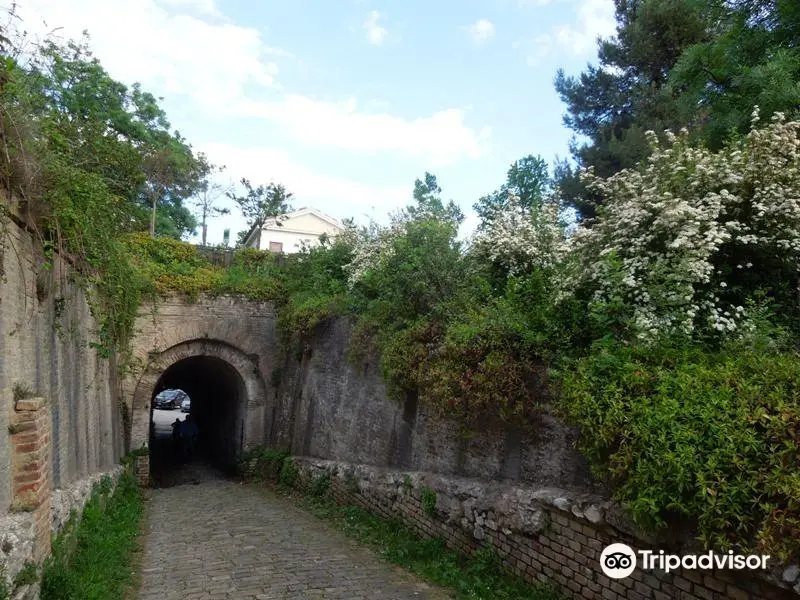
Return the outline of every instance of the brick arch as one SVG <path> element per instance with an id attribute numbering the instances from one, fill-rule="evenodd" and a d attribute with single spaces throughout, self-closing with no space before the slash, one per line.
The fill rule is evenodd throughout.
<path id="1" fill-rule="evenodd" d="M 264 378 L 259 367 L 258 357 L 244 352 L 239 348 L 222 340 L 203 338 L 189 340 L 178 343 L 160 352 L 151 352 L 148 357 L 149 361 L 135 384 L 131 405 L 132 414 L 131 449 L 147 448 L 149 444 L 149 428 L 151 416 L 151 401 L 157 384 L 163 373 L 172 366 L 186 359 L 197 357 L 208 357 L 221 360 L 234 370 L 243 383 L 245 408 L 245 426 L 243 431 L 241 451 L 263 443 L 265 428 L 265 408 L 267 396 Z"/>

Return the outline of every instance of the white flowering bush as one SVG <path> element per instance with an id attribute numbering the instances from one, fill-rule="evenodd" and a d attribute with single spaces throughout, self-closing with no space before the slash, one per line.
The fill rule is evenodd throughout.
<path id="1" fill-rule="evenodd" d="M 410 205 L 391 214 L 389 226 L 383 226 L 373 220 L 365 227 L 358 228 L 354 226 L 348 228 L 343 237 L 352 248 L 352 261 L 344 268 L 348 274 L 348 281 L 351 288 L 358 282 L 363 280 L 369 272 L 378 268 L 393 256 L 398 239 L 409 234 L 409 229 L 424 223 L 437 223 L 451 230 L 454 237 L 463 216 L 461 211 L 453 202 L 443 203 L 437 197 L 417 199 L 416 205 Z"/>
<path id="2" fill-rule="evenodd" d="M 565 291 L 572 292 L 583 286 L 593 291 L 592 308 L 621 307 L 627 330 L 645 342 L 665 335 L 734 334 L 742 330 L 748 320 L 747 300 L 760 290 L 767 290 L 781 305 L 781 311 L 796 310 L 796 286 L 800 255 L 800 122 L 788 122 L 778 113 L 767 127 L 757 128 L 717 153 L 690 144 L 687 131 L 668 135 L 664 146 L 651 131 L 652 156 L 636 170 L 626 170 L 606 179 L 585 173 L 589 186 L 605 199 L 595 220 L 577 229 L 570 241 L 572 268 L 565 282 Z M 754 125 L 758 120 L 757 109 L 753 115 Z"/>
<path id="3" fill-rule="evenodd" d="M 472 244 L 473 251 L 478 258 L 498 266 L 509 276 L 519 276 L 538 268 L 553 268 L 563 260 L 567 250 L 564 226 L 560 219 L 559 206 L 553 202 L 545 202 L 528 209 L 523 208 L 519 197 L 509 194 L 508 203 L 496 215 L 475 237 Z"/>
<path id="4" fill-rule="evenodd" d="M 371 220 L 368 226 L 359 228 L 354 227 L 348 228 L 342 237 L 347 240 L 352 252 L 352 260 L 344 267 L 350 288 L 363 279 L 367 272 L 378 267 L 382 259 L 386 258 L 392 251 L 391 241 L 399 234 L 397 228 L 391 228 L 383 227 Z"/>

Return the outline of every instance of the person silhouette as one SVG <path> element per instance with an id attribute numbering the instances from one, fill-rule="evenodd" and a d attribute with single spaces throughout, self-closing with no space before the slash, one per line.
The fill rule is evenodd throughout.
<path id="1" fill-rule="evenodd" d="M 194 455 L 196 443 L 199 436 L 199 429 L 189 413 L 189 415 L 187 415 L 180 428 L 181 436 L 183 439 L 184 458 L 188 460 L 192 459 Z"/>
<path id="2" fill-rule="evenodd" d="M 172 424 L 172 433 L 173 451 L 175 455 L 179 454 L 181 450 L 180 443 L 180 436 L 181 421 L 178 417 Z"/>

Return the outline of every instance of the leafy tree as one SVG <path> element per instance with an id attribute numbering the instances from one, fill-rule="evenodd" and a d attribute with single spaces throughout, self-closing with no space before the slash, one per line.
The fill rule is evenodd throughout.
<path id="1" fill-rule="evenodd" d="M 424 181 L 419 179 L 415 180 L 413 198 L 416 204 L 408 206 L 395 217 L 400 220 L 410 220 L 428 218 L 447 220 L 459 224 L 463 219 L 463 211 L 450 199 L 446 204 L 441 198 L 441 188 L 438 184 L 436 176 L 426 171 Z"/>
<path id="2" fill-rule="evenodd" d="M 229 214 L 231 209 L 217 206 L 217 201 L 227 195 L 231 191 L 231 187 L 212 181 L 207 177 L 201 184 L 199 190 L 194 199 L 194 204 L 199 213 L 202 235 L 201 242 L 204 247 L 207 242 L 207 224 L 209 219 L 215 217 Z M 215 169 L 217 173 L 221 172 L 225 167 Z"/>
<path id="3" fill-rule="evenodd" d="M 149 146 L 143 162 L 144 171 L 147 177 L 145 194 L 151 210 L 150 227 L 150 236 L 156 236 L 157 212 L 158 206 L 164 204 L 171 205 L 172 211 L 181 215 L 181 221 L 185 224 L 182 233 L 194 233 L 196 221 L 187 208 L 183 207 L 182 201 L 195 193 L 210 168 L 202 155 L 195 157 L 190 152 L 186 152 L 187 147 L 176 133 L 174 138 L 167 139 L 162 135 L 156 137 L 161 138 Z"/>
<path id="4" fill-rule="evenodd" d="M 550 181 L 547 162 L 539 156 L 529 155 L 512 163 L 508 171 L 506 182 L 496 191 L 479 199 L 474 208 L 481 219 L 480 228 L 482 229 L 490 225 L 501 212 L 509 205 L 510 197 L 516 198 L 515 202 L 517 207 L 524 213 L 537 206 L 541 205 L 550 188 Z"/>
<path id="5" fill-rule="evenodd" d="M 242 246 L 249 235 L 253 231 L 261 228 L 268 219 L 275 218 L 278 226 L 282 225 L 280 217 L 292 210 L 291 201 L 294 195 L 287 191 L 284 185 L 273 183 L 254 187 L 248 179 L 242 178 L 240 182 L 245 189 L 245 195 L 237 195 L 233 192 L 228 192 L 227 196 L 237 204 L 248 224 L 248 229 L 238 234 L 237 245 Z"/>
<path id="6" fill-rule="evenodd" d="M 794 112 L 800 108 L 800 4 L 794 0 L 734 0 L 725 2 L 720 1 L 710 8 L 716 18 L 718 35 L 690 46 L 681 56 L 669 77 L 671 89 L 678 98 L 683 121 L 691 125 L 700 137 L 714 149 L 719 149 L 732 133 L 746 133 L 749 129 L 753 106 L 759 106 L 762 117 L 770 117 L 776 112 Z"/>
<path id="7" fill-rule="evenodd" d="M 178 237 L 194 230 L 195 221 L 182 202 L 193 194 L 210 168 L 204 156 L 195 154 L 178 132 L 171 132 L 169 124 L 155 97 L 135 85 L 130 88 L 112 79 L 90 52 L 84 40 L 80 43 L 70 42 L 63 46 L 47 41 L 31 61 L 26 81 L 29 98 L 35 98 L 30 108 L 37 113 L 37 120 L 51 149 L 82 169 L 100 176 L 112 192 L 126 200 L 134 217 L 133 227 L 143 226 L 146 221 L 145 210 L 149 211 L 150 233 L 166 233 Z M 156 219 L 158 206 L 164 206 L 166 219 Z"/>

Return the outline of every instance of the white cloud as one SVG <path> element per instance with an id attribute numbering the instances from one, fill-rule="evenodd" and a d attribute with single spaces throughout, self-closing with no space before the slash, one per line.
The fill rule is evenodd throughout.
<path id="1" fill-rule="evenodd" d="M 537 65 L 545 57 L 557 51 L 574 56 L 584 56 L 593 52 L 598 37 L 609 37 L 614 35 L 616 31 L 616 22 L 614 16 L 614 6 L 612 0 L 582 0 L 575 10 L 575 23 L 554 26 L 549 33 L 541 34 L 529 40 L 522 42 L 516 42 L 515 47 L 525 48 L 527 52 L 527 60 L 530 65 Z M 548 0 L 537 0 L 541 4 Z"/>
<path id="2" fill-rule="evenodd" d="M 388 30 L 377 23 L 381 15 L 377 10 L 373 10 L 369 14 L 362 27 L 366 30 L 369 43 L 377 46 L 382 44 L 388 35 Z"/>
<path id="3" fill-rule="evenodd" d="M 228 174 L 236 179 L 246 177 L 257 183 L 278 182 L 284 184 L 299 200 L 295 203 L 312 205 L 338 218 L 356 217 L 375 207 L 380 214 L 409 203 L 412 193 L 412 186 L 377 186 L 318 173 L 293 160 L 289 154 L 281 150 L 256 146 L 239 147 L 224 143 L 204 144 L 200 149 L 205 152 L 213 163 L 229 165 Z"/>
<path id="4" fill-rule="evenodd" d="M 486 19 L 480 19 L 471 25 L 468 29 L 470 37 L 475 44 L 481 44 L 487 41 L 493 37 L 495 33 L 495 25 L 490 21 Z"/>
<path id="5" fill-rule="evenodd" d="M 78 38 L 85 29 L 89 31 L 93 50 L 106 68 L 116 78 L 129 83 L 139 80 L 146 89 L 165 94 L 186 94 L 197 104 L 210 109 L 225 105 L 242 96 L 247 86 L 273 87 L 278 67 L 266 57 L 281 53 L 265 45 L 258 30 L 225 22 L 208 22 L 204 18 L 174 13 L 152 0 L 126 0 L 122 2 L 110 2 L 106 0 L 30 0 L 21 5 L 19 10 L 26 26 L 47 23 L 47 30 L 60 26 L 59 35 L 64 38 Z M 217 11 L 210 0 L 169 0 L 174 5 L 208 11 Z M 39 34 L 45 30 L 43 26 L 38 28 Z"/>
<path id="6" fill-rule="evenodd" d="M 166 5 L 189 9 L 204 15 L 220 18 L 224 16 L 222 14 L 217 8 L 214 0 L 161 0 Z"/>
<path id="7" fill-rule="evenodd" d="M 288 95 L 278 102 L 245 102 L 231 109 L 239 114 L 267 119 L 281 127 L 295 140 L 310 146 L 334 148 L 366 153 L 395 152 L 405 156 L 423 159 L 434 167 L 446 166 L 464 158 L 477 158 L 488 153 L 488 140 L 492 129 L 485 127 L 478 131 L 467 126 L 464 121 L 466 110 L 457 108 L 444 109 L 429 116 L 407 119 L 389 114 L 358 111 L 356 99 L 351 97 L 346 102 L 335 103 L 320 101 L 298 95 Z"/>
<path id="8" fill-rule="evenodd" d="M 259 117 L 270 120 L 296 140 L 314 147 L 333 148 L 367 153 L 395 152 L 408 157 L 424 159 L 432 167 L 451 164 L 463 158 L 476 158 L 487 153 L 490 129 L 476 130 L 465 125 L 465 109 L 451 108 L 417 118 L 405 118 L 389 114 L 386 109 L 356 110 L 355 98 L 340 104 L 317 101 L 300 95 L 286 95 L 275 101 L 261 101 L 253 92 L 259 87 L 279 91 L 275 79 L 279 66 L 269 58 L 290 56 L 288 52 L 266 46 L 258 29 L 225 22 L 210 22 L 199 17 L 171 13 L 153 0 L 129 0 L 112 3 L 105 0 L 29 0 L 22 15 L 26 25 L 46 18 L 48 25 L 63 27 L 63 37 L 78 37 L 84 28 L 90 31 L 92 48 L 114 78 L 127 82 L 140 81 L 146 89 L 160 95 L 184 95 L 192 107 L 201 109 L 217 118 Z M 208 0 L 160 0 L 180 3 L 215 9 L 215 5 Z"/>

